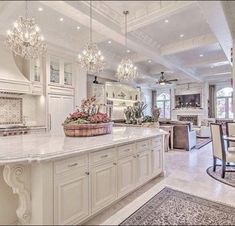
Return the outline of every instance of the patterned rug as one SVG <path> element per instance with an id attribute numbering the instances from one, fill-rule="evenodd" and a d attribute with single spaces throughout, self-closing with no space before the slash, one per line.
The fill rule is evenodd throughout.
<path id="1" fill-rule="evenodd" d="M 196 145 L 195 148 L 198 149 L 199 149 L 211 142 L 211 138 L 205 138 L 197 137 L 196 141 Z"/>
<path id="2" fill-rule="evenodd" d="M 207 169 L 208 176 L 209 175 L 213 178 L 225 184 L 235 187 L 235 172 L 226 172 L 225 174 L 225 178 L 221 178 L 221 166 L 217 166 L 215 172 L 213 172 L 213 166 L 212 166 Z M 235 171 L 235 167 L 228 167 L 227 165 L 226 169 L 233 170 Z"/>
<path id="3" fill-rule="evenodd" d="M 129 217 L 119 225 L 235 225 L 235 208 L 226 205 L 211 201 L 191 195 L 166 187 L 141 207 Z"/>

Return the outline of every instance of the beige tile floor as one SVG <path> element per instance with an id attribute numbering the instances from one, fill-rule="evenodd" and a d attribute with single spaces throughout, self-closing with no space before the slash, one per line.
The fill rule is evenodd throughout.
<path id="1" fill-rule="evenodd" d="M 210 143 L 199 150 L 194 149 L 189 152 L 179 150 L 175 150 L 165 153 L 165 176 L 155 179 L 147 184 L 143 187 L 129 195 L 125 198 L 87 222 L 88 225 L 116 225 L 120 223 L 135 211 L 166 186 L 211 200 L 235 206 L 235 188 L 229 186 L 221 183 L 213 179 L 207 175 L 206 170 L 208 167 L 212 165 L 212 147 Z"/>

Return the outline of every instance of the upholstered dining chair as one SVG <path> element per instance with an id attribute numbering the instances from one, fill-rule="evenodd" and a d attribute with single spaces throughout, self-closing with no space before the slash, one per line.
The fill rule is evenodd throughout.
<path id="1" fill-rule="evenodd" d="M 222 126 L 221 124 L 213 123 L 210 124 L 211 130 L 211 134 L 213 150 L 213 171 L 216 171 L 217 161 L 217 159 L 221 160 L 222 164 L 222 168 L 221 177 L 224 178 L 225 176 L 225 172 L 235 172 L 235 171 L 227 170 L 226 169 L 226 162 L 231 163 L 235 163 L 235 147 L 231 148 L 230 149 L 229 151 L 225 149 Z"/>
<path id="2" fill-rule="evenodd" d="M 226 132 L 227 136 L 231 137 L 229 136 L 235 136 L 235 122 L 226 122 Z M 235 147 L 235 142 L 228 141 L 228 143 L 227 141 L 228 147 Z"/>

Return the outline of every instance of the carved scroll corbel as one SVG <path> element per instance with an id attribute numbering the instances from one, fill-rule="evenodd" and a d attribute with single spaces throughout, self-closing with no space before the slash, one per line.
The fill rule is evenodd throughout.
<path id="1" fill-rule="evenodd" d="M 30 184 L 29 170 L 29 166 L 21 164 L 13 165 L 15 164 L 4 165 L 3 176 L 5 181 L 12 189 L 14 194 L 17 194 L 19 199 L 18 207 L 16 211 L 16 212 L 18 219 L 18 223 L 22 225 L 25 225 L 30 223 L 31 215 L 31 203 L 29 186 Z"/>

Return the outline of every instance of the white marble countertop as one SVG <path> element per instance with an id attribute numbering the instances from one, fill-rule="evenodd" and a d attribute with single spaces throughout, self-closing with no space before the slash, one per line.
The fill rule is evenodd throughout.
<path id="1" fill-rule="evenodd" d="M 106 148 L 113 147 L 127 143 L 144 139 L 156 137 L 156 136 L 166 134 L 163 130 L 155 128 L 121 127 L 113 127 L 113 134 L 91 137 L 67 137 L 63 134 L 56 135 L 52 135 L 48 133 L 36 134 L 22 135 L 2 137 L 0 139 L 0 165 L 11 163 L 27 162 L 40 161 L 50 160 L 58 158 L 67 157 L 78 154 L 91 151 L 100 150 Z"/>

